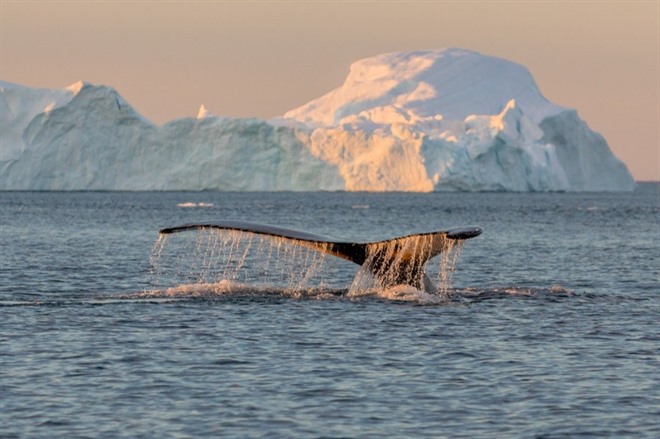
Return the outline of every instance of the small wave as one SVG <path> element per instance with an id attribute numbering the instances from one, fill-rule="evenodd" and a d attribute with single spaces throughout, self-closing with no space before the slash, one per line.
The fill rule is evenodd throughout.
<path id="1" fill-rule="evenodd" d="M 15 307 L 24 306 L 39 306 L 43 304 L 45 302 L 38 300 L 31 301 L 13 300 L 0 300 L 0 306 L 7 307 L 12 307 L 17 306 Z"/>
<path id="2" fill-rule="evenodd" d="M 290 297 L 300 299 L 326 299 L 344 295 L 348 290 L 324 288 L 304 289 L 299 289 L 269 285 L 260 285 L 246 284 L 224 280 L 218 282 L 210 283 L 186 284 L 164 289 L 150 290 L 124 295 L 120 298 L 129 299 L 179 299 L 202 298 L 211 299 L 226 296 L 239 296 L 243 295 L 258 296 L 263 296 L 267 295 L 274 296 Z"/>
<path id="3" fill-rule="evenodd" d="M 210 299 L 235 296 L 258 296 L 283 297 L 301 300 L 329 300 L 334 299 L 365 300 L 374 299 L 395 302 L 404 302 L 421 305 L 443 305 L 467 300 L 476 302 L 501 298 L 510 298 L 553 299 L 574 296 L 575 292 L 560 285 L 554 285 L 548 288 L 541 288 L 514 286 L 487 288 L 474 287 L 450 289 L 444 294 L 431 293 L 405 285 L 401 285 L 385 288 L 372 287 L 361 289 L 346 289 L 319 287 L 313 288 L 300 288 L 269 285 L 253 285 L 224 280 L 214 283 L 187 284 L 164 289 L 156 289 L 112 297 L 124 300 L 142 300 L 146 299 L 161 300 Z"/>
<path id="4" fill-rule="evenodd" d="M 209 297 L 231 293 L 238 294 L 253 291 L 255 287 L 248 287 L 242 284 L 234 283 L 227 280 L 223 280 L 216 283 L 185 284 L 161 290 L 149 290 L 122 296 L 133 298 L 166 298 L 175 297 L 180 298 Z"/>
<path id="5" fill-rule="evenodd" d="M 576 293 L 572 290 L 566 288 L 560 285 L 552 285 L 548 291 L 552 293 L 559 294 L 563 294 L 571 296 L 572 296 Z"/>
<path id="6" fill-rule="evenodd" d="M 507 297 L 548 298 L 568 297 L 576 295 L 574 291 L 559 285 L 554 285 L 548 288 L 525 287 L 515 286 L 488 288 L 475 288 L 473 287 L 460 289 L 456 289 L 451 292 L 452 297 L 478 301 Z"/>
<path id="7" fill-rule="evenodd" d="M 90 297 L 72 297 L 44 298 L 40 300 L 0 300 L 0 307 L 51 306 L 67 306 L 79 304 L 107 305 L 115 303 L 136 302 L 163 302 L 193 300 L 211 300 L 227 297 L 241 298 L 239 297 L 286 298 L 297 300 L 344 300 L 357 301 L 374 299 L 389 302 L 403 302 L 418 305 L 445 305 L 464 302 L 478 302 L 497 299 L 516 298 L 547 300 L 554 301 L 558 299 L 574 296 L 575 292 L 560 285 L 554 285 L 548 288 L 539 288 L 512 286 L 491 288 L 474 287 L 450 289 L 444 294 L 435 294 L 420 290 L 410 286 L 401 285 L 387 288 L 344 289 L 327 287 L 305 288 L 286 287 L 271 285 L 255 285 L 223 280 L 215 283 L 186 284 L 164 289 L 155 289 L 123 294 L 107 294 Z"/>
<path id="8" fill-rule="evenodd" d="M 188 284 L 164 289 L 154 289 L 120 296 L 121 299 L 183 299 L 202 298 L 211 299 L 226 296 L 263 296 L 267 295 L 285 297 L 296 299 L 308 299 L 325 300 L 341 298 L 356 300 L 373 298 L 388 301 L 399 302 L 407 302 L 427 305 L 447 303 L 451 297 L 443 294 L 434 294 L 423 291 L 410 286 L 401 285 L 385 288 L 371 288 L 351 290 L 345 289 L 321 287 L 313 288 L 295 288 L 270 285 L 255 285 L 239 283 L 226 280 L 215 283 Z"/>
<path id="9" fill-rule="evenodd" d="M 354 291 L 350 291 L 346 296 L 350 298 L 358 298 L 373 297 L 390 301 L 401 301 L 422 304 L 437 304 L 446 303 L 450 298 L 445 295 L 432 294 L 407 285 L 398 285 L 382 289 L 374 288 Z"/>
<path id="10" fill-rule="evenodd" d="M 212 203 L 205 203 L 201 202 L 197 203 L 191 202 L 185 202 L 183 203 L 179 203 L 178 202 L 177 207 L 184 208 L 209 208 L 214 206 L 214 204 Z"/>

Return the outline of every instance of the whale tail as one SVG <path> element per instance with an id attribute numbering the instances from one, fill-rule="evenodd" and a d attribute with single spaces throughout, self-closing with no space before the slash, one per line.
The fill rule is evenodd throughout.
<path id="1" fill-rule="evenodd" d="M 192 230 L 209 229 L 232 230 L 246 233 L 270 236 L 284 239 L 292 244 L 312 249 L 356 263 L 370 271 L 380 286 L 385 287 L 400 285 L 408 285 L 421 290 L 433 290 L 432 284 L 425 275 L 424 266 L 429 259 L 453 248 L 457 241 L 473 238 L 481 234 L 483 229 L 473 226 L 456 228 L 408 235 L 386 240 L 369 242 L 353 242 L 336 240 L 323 236 L 301 231 L 256 223 L 237 221 L 218 221 L 183 224 L 179 226 L 161 229 L 160 234 L 169 234 Z"/>

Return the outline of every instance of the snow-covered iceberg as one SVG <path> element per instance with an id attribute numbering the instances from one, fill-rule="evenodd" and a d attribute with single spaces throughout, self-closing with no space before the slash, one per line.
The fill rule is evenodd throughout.
<path id="1" fill-rule="evenodd" d="M 611 152 L 604 138 L 590 129 L 574 110 L 560 107 L 545 100 L 527 69 L 508 61 L 460 49 L 447 49 L 386 54 L 354 62 L 342 87 L 272 120 L 217 118 L 202 106 L 197 118 L 178 119 L 157 127 L 139 114 L 113 89 L 81 82 L 62 90 L 34 89 L 4 82 L 0 83 L 0 190 L 303 190 L 430 191 L 437 190 L 586 191 L 631 191 L 635 185 L 626 167 Z"/>

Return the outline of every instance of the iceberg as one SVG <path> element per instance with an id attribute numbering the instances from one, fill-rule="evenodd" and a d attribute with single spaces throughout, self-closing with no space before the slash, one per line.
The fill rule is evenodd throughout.
<path id="1" fill-rule="evenodd" d="M 519 64 L 462 49 L 446 49 L 384 54 L 354 62 L 344 83 L 338 88 L 302 106 L 270 120 L 218 117 L 202 105 L 196 117 L 177 119 L 158 127 L 141 115 L 112 88 L 80 82 L 61 90 L 37 89 L 0 81 L 0 190 L 211 190 L 234 191 L 314 191 L 318 190 L 389 191 L 631 191 L 635 184 L 626 166 L 613 155 L 603 136 L 592 131 L 574 109 L 559 107 L 543 97 L 529 71 Z"/>
<path id="2" fill-rule="evenodd" d="M 3 152 L 7 144 L 7 152 L 0 160 L 0 190 L 225 190 L 229 191 L 342 189 L 342 182 L 334 168 L 311 154 L 294 130 L 287 127 L 278 127 L 258 119 L 232 119 L 211 116 L 204 110 L 200 117 L 174 120 L 160 127 L 141 116 L 113 88 L 83 83 L 65 103 L 48 111 L 35 112 L 32 99 L 41 103 L 48 101 L 51 91 L 32 90 L 26 99 L 4 99 L 4 95 L 15 96 L 24 88 L 4 83 L 0 103 L 9 107 L 7 120 L 3 117 L 1 139 Z M 12 125 L 14 133 L 4 129 Z"/>

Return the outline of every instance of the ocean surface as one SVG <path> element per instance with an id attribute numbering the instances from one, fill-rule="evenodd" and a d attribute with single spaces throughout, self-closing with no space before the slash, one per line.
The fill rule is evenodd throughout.
<path id="1" fill-rule="evenodd" d="M 5 438 L 184 438 L 203 437 L 271 438 L 612 437 L 660 438 L 660 185 L 652 183 L 627 194 L 397 193 L 0 193 L 0 437 Z M 450 258 L 438 257 L 427 264 L 431 278 L 441 286 L 436 295 L 412 289 L 383 288 L 354 281 L 359 266 L 334 258 L 260 239 L 251 241 L 213 232 L 193 231 L 159 238 L 158 229 L 190 222 L 224 219 L 244 220 L 294 228 L 351 241 L 369 241 L 463 225 L 480 225 L 485 231 L 453 251 Z"/>

